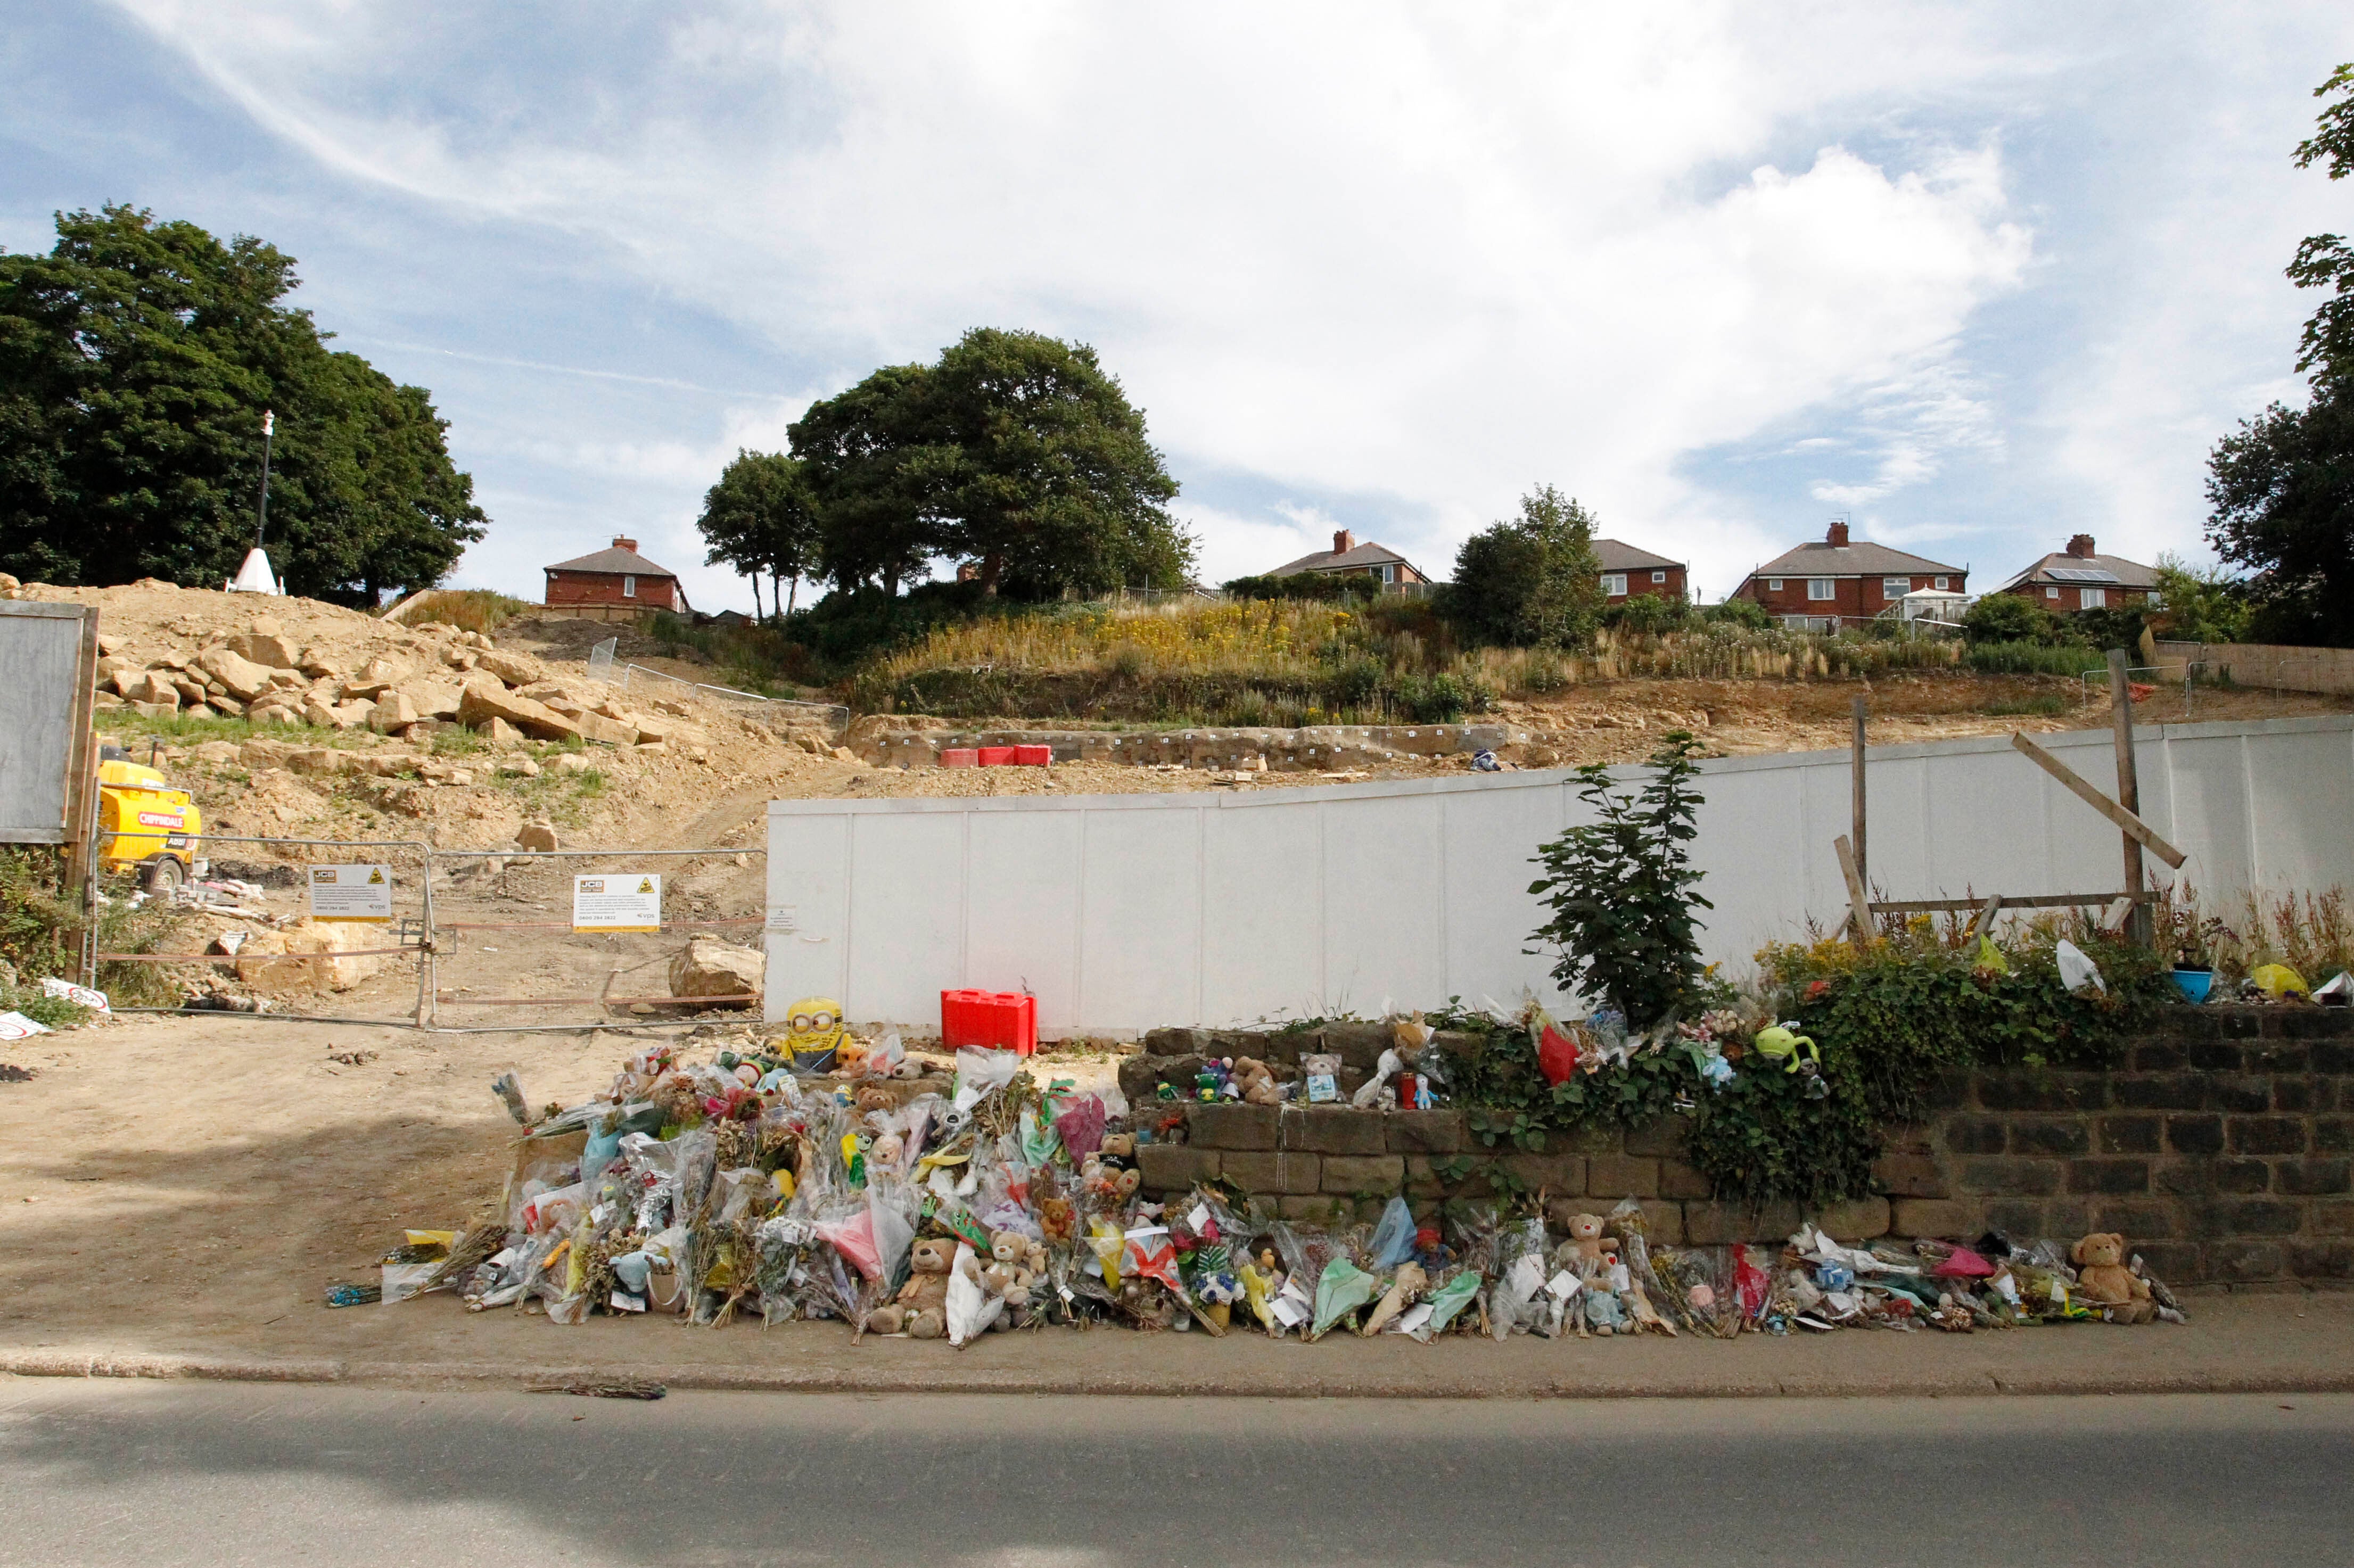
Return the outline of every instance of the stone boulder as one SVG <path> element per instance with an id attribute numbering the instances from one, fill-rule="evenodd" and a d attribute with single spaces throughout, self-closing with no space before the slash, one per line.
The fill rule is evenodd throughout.
<path id="1" fill-rule="evenodd" d="M 482 652 L 476 663 L 476 668 L 488 671 L 510 685 L 526 686 L 547 678 L 546 670 L 535 660 L 510 652 L 490 650 Z"/>
<path id="2" fill-rule="evenodd" d="M 422 716 L 403 689 L 394 688 L 381 693 L 376 700 L 368 719 L 369 727 L 383 735 L 404 731 Z"/>
<path id="3" fill-rule="evenodd" d="M 193 662 L 196 668 L 215 678 L 234 696 L 248 703 L 272 689 L 274 684 L 270 667 L 257 663 L 243 657 L 225 644 L 204 650 Z"/>
<path id="4" fill-rule="evenodd" d="M 283 931 L 258 931 L 239 952 L 236 967 L 239 980 L 260 989 L 347 991 L 381 971 L 392 959 L 383 955 L 337 956 L 394 944 L 388 928 L 371 924 L 339 922 L 317 923 L 306 918 Z"/>
<path id="5" fill-rule="evenodd" d="M 254 630 L 228 640 L 228 646 L 240 656 L 257 664 L 269 668 L 292 670 L 300 666 L 302 660 L 301 650 L 281 632 Z"/>
<path id="6" fill-rule="evenodd" d="M 574 723 L 541 704 L 482 683 L 469 683 L 462 694 L 456 717 L 468 727 L 476 728 L 494 719 L 504 721 L 526 735 L 539 739 L 562 740 L 580 734 Z"/>
<path id="7" fill-rule="evenodd" d="M 454 683 L 419 677 L 405 683 L 394 690 L 408 701 L 419 717 L 453 719 L 457 716 L 463 689 Z"/>
<path id="8" fill-rule="evenodd" d="M 519 850 L 535 853 L 554 853 L 560 848 L 558 836 L 553 825 L 546 822 L 525 823 L 518 832 L 516 842 Z"/>
<path id="9" fill-rule="evenodd" d="M 176 710 L 181 698 L 178 691 L 168 672 L 143 670 L 119 673 L 116 679 L 116 690 L 126 701 L 138 704 L 165 705 Z"/>
<path id="10" fill-rule="evenodd" d="M 418 672 L 413 661 L 392 654 L 380 654 L 371 660 L 357 673 L 344 683 L 342 692 L 346 698 L 373 698 L 408 680 Z"/>
<path id="11" fill-rule="evenodd" d="M 671 960 L 668 974 L 671 994 L 681 999 L 748 995 L 757 998 L 762 991 L 766 958 L 758 950 L 736 945 L 716 937 L 697 934 Z M 750 1006 L 748 1001 L 725 1003 L 730 1006 Z"/>

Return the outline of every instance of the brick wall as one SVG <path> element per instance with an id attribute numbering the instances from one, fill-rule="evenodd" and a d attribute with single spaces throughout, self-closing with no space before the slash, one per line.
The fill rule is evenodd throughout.
<path id="1" fill-rule="evenodd" d="M 2305 1009 L 2180 1008 L 2128 1049 L 2117 1071 L 1981 1073 L 1943 1086 L 1940 1112 L 1925 1126 L 1893 1128 L 1875 1172 L 1879 1193 L 1807 1216 L 1791 1204 L 1755 1211 L 1712 1201 L 1704 1177 L 1682 1160 L 1683 1123 L 1674 1118 L 1628 1131 L 1592 1131 L 1553 1139 L 1544 1154 L 1497 1154 L 1478 1145 L 1459 1111 L 1373 1113 L 1335 1107 L 1170 1106 L 1184 1118 L 1186 1141 L 1144 1145 L 1139 1160 L 1148 1192 L 1175 1192 L 1216 1178 L 1269 1198 L 1287 1218 L 1368 1217 L 1400 1190 L 1426 1214 L 1448 1197 L 1486 1195 L 1491 1161 L 1545 1197 L 1555 1221 L 1632 1197 L 1643 1203 L 1655 1239 L 1692 1244 L 1780 1240 L 1808 1217 L 1844 1239 L 1904 1235 L 1972 1236 L 1991 1224 L 2020 1236 L 2117 1230 L 2170 1282 L 2251 1285 L 2348 1281 L 2354 1269 L 2354 1013 Z M 1343 1094 L 1364 1079 L 1388 1038 L 1385 1028 L 1355 1024 L 1288 1033 L 1160 1030 L 1122 1066 L 1122 1087 L 1143 1111 L 1159 1081 L 1187 1084 L 1205 1055 L 1258 1055 L 1289 1076 L 1303 1052 L 1340 1054 Z M 1440 1036 L 1442 1049 L 1476 1051 L 1477 1036 Z"/>

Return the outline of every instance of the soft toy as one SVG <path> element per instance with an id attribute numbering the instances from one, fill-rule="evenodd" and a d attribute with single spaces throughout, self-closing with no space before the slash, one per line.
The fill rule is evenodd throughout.
<path id="1" fill-rule="evenodd" d="M 1380 1331 L 1422 1298 L 1428 1285 L 1428 1276 L 1418 1264 L 1409 1261 L 1399 1265 L 1390 1286 L 1359 1331 L 1362 1336 L 1369 1337 Z"/>
<path id="2" fill-rule="evenodd" d="M 2071 1250 L 2071 1262 L 2078 1268 L 2077 1294 L 2085 1305 L 2104 1308 L 2109 1321 L 2129 1324 L 2147 1322 L 2157 1315 L 2148 1285 L 2131 1272 L 2123 1262 L 2125 1247 L 2120 1233 L 2090 1233 L 2080 1239 Z"/>
<path id="3" fill-rule="evenodd" d="M 854 1102 L 861 1116 L 871 1116 L 879 1112 L 886 1113 L 898 1107 L 898 1097 L 892 1090 L 878 1084 L 862 1086 L 856 1092 Z"/>
<path id="4" fill-rule="evenodd" d="M 835 1049 L 833 1071 L 843 1075 L 856 1077 L 864 1075 L 871 1049 L 866 1042 L 845 1034 Z"/>
<path id="5" fill-rule="evenodd" d="M 1600 1264 L 1604 1255 L 1601 1238 L 1604 1224 L 1601 1217 L 1588 1213 L 1572 1215 L 1567 1224 L 1569 1237 L 1556 1252 L 1556 1261 L 1560 1266 L 1583 1275 Z"/>
<path id="6" fill-rule="evenodd" d="M 946 1308 L 949 1277 L 958 1243 L 949 1238 L 919 1237 L 913 1242 L 910 1254 L 910 1277 L 892 1301 L 870 1313 L 866 1324 L 867 1331 L 881 1333 L 905 1332 L 914 1339 L 938 1339 L 946 1334 Z"/>
<path id="7" fill-rule="evenodd" d="M 831 1072 L 837 1054 L 846 1036 L 840 1001 L 829 998 L 809 997 L 794 1002 L 788 1012 L 787 1033 L 782 1043 L 797 1071 L 811 1073 Z"/>
<path id="8" fill-rule="evenodd" d="M 1270 1107 L 1279 1104 L 1281 1097 L 1273 1074 L 1266 1063 L 1257 1059 L 1244 1057 L 1235 1059 L 1232 1082 L 1244 1103 Z"/>
<path id="9" fill-rule="evenodd" d="M 1131 1132 L 1108 1132 L 1103 1136 L 1097 1151 L 1106 1160 L 1129 1160 L 1134 1158 L 1136 1144 L 1135 1135 Z"/>
<path id="10" fill-rule="evenodd" d="M 1075 1229 L 1076 1218 L 1072 1202 L 1068 1198 L 1050 1194 L 1040 1201 L 1040 1224 L 1045 1241 L 1057 1245 L 1066 1245 L 1071 1241 Z"/>

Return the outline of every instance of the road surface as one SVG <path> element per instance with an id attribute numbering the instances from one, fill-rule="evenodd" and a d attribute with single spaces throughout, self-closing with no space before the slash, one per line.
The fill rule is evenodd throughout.
<path id="1" fill-rule="evenodd" d="M 2344 1563 L 2354 1559 L 2354 1396 L 1526 1402 L 1288 1401 L 678 1393 L 653 1404 L 514 1393 L 18 1379 L 0 1381 L 0 1563 L 11 1564 L 824 1564 L 1087 1568 L 1095 1563 L 1600 1565 L 1939 1564 Z"/>

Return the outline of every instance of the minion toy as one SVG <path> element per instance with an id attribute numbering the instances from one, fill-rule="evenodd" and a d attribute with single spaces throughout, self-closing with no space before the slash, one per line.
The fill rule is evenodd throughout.
<path id="1" fill-rule="evenodd" d="M 833 999 L 812 997 L 795 1001 L 789 1012 L 783 1045 L 790 1054 L 792 1069 L 797 1073 L 822 1074 L 833 1070 L 836 1054 L 846 1035 L 841 1002 Z"/>

